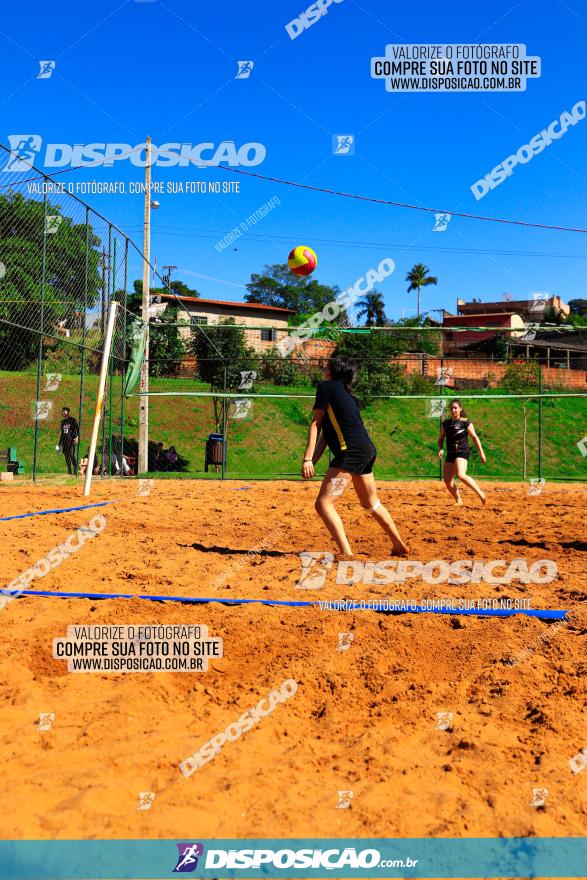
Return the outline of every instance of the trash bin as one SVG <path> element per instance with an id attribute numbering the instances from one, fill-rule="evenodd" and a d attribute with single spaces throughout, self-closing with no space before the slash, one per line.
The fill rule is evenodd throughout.
<path id="1" fill-rule="evenodd" d="M 216 470 L 226 462 L 226 447 L 224 435 L 221 434 L 211 433 L 206 442 L 205 465 L 205 471 L 208 471 L 209 464 L 215 466 Z"/>

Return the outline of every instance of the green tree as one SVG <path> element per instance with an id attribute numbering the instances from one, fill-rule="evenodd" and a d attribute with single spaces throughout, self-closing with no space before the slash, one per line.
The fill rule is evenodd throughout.
<path id="1" fill-rule="evenodd" d="M 283 358 L 277 349 L 271 349 L 262 354 L 259 361 L 260 374 L 263 379 L 272 385 L 285 386 L 291 386 L 300 381 L 303 375 L 297 362 L 292 361 L 292 358 Z"/>
<path id="2" fill-rule="evenodd" d="M 551 324 L 560 325 L 566 323 L 567 320 L 562 312 L 554 308 L 551 303 L 544 311 L 541 317 L 541 323 L 546 324 Z"/>
<path id="3" fill-rule="evenodd" d="M 91 309 L 98 298 L 101 284 L 99 247 L 101 242 L 89 225 L 75 223 L 63 214 L 59 204 L 50 204 L 25 198 L 21 193 L 8 192 L 0 195 L 0 261 L 4 265 L 3 277 L 0 281 L 0 368 L 20 370 L 32 362 L 37 355 L 41 325 L 41 302 L 43 298 L 43 330 L 48 336 L 56 335 L 56 321 L 69 319 L 71 328 L 73 317 L 79 322 L 84 303 Z M 87 259 L 87 287 L 86 282 L 86 255 Z M 43 259 L 45 271 L 43 280 Z"/>
<path id="4" fill-rule="evenodd" d="M 417 290 L 417 316 L 420 317 L 420 306 L 421 288 L 430 285 L 435 285 L 439 282 L 436 277 L 428 275 L 429 271 L 428 267 L 421 263 L 415 264 L 406 277 L 406 281 L 410 282 L 408 292 Z"/>
<path id="5" fill-rule="evenodd" d="M 328 303 L 335 299 L 340 292 L 340 288 L 321 284 L 316 280 L 308 277 L 297 276 L 290 272 L 287 264 L 265 265 L 264 271 L 259 274 L 252 274 L 250 283 L 246 285 L 248 292 L 245 296 L 246 302 L 257 303 L 283 308 L 292 309 L 296 314 L 292 317 L 291 324 L 298 324 L 304 321 L 308 317 L 321 310 Z"/>
<path id="6" fill-rule="evenodd" d="M 137 316 L 141 316 L 142 308 L 142 280 L 135 280 L 133 283 L 133 292 L 127 295 L 126 303 L 127 311 Z"/>
<path id="7" fill-rule="evenodd" d="M 580 328 L 587 326 L 587 299 L 576 298 L 569 300 L 568 304 L 570 309 L 570 313 L 563 323 L 569 326 Z"/>
<path id="8" fill-rule="evenodd" d="M 570 309 L 571 315 L 587 316 L 587 299 L 578 298 L 569 300 L 568 304 Z"/>
<path id="9" fill-rule="evenodd" d="M 506 389 L 511 393 L 521 393 L 527 391 L 536 391 L 539 386 L 539 375 L 540 367 L 537 361 L 530 360 L 522 362 L 518 360 L 511 363 L 508 367 L 499 383 L 499 386 Z"/>
<path id="10" fill-rule="evenodd" d="M 200 294 L 198 290 L 191 288 L 183 282 L 179 280 L 172 280 L 169 285 L 169 289 L 175 294 L 180 297 L 185 296 L 199 298 Z M 166 292 L 163 287 L 163 292 Z"/>
<path id="11" fill-rule="evenodd" d="M 236 326 L 233 318 L 221 321 L 218 325 L 195 326 L 192 330 L 189 347 L 192 354 L 196 357 L 198 374 L 202 381 L 209 383 L 212 392 L 237 392 L 242 382 L 241 371 L 256 370 L 257 360 L 255 351 L 247 345 L 244 329 Z M 228 430 L 230 409 L 226 398 L 213 397 L 216 432 L 220 431 L 225 418 Z"/>
<path id="12" fill-rule="evenodd" d="M 186 345 L 183 340 L 178 327 L 178 306 L 174 303 L 170 303 L 161 316 L 152 320 L 149 327 L 149 375 L 154 376 L 163 376 L 170 377 L 177 376 L 179 372 L 186 353 Z"/>
<path id="13" fill-rule="evenodd" d="M 358 302 L 359 309 L 356 316 L 360 320 L 366 316 L 366 320 L 365 324 L 367 327 L 378 326 L 385 326 L 386 320 L 383 298 L 382 294 L 376 290 L 372 290 L 364 295 Z"/>
<path id="14" fill-rule="evenodd" d="M 390 363 L 390 358 L 398 354 L 398 341 L 385 331 L 341 334 L 335 353 L 353 358 L 357 363 L 358 368 L 355 386 L 357 395 L 363 404 L 368 404 L 374 395 L 383 394 L 398 394 L 405 393 L 408 387 L 404 375 L 404 371 L 401 365 Z"/>
<path id="15" fill-rule="evenodd" d="M 587 314 L 584 315 L 572 314 L 569 318 L 567 322 L 574 327 L 579 328 L 587 326 Z"/>
<path id="16" fill-rule="evenodd" d="M 417 318 L 402 318 L 395 322 L 387 322 L 386 335 L 392 340 L 397 352 L 418 352 L 436 355 L 440 353 L 442 330 L 425 329 L 420 332 L 419 328 L 429 327 L 424 316 Z M 414 333 L 403 330 L 393 330 L 400 327 L 405 328 L 413 328 Z"/>
<path id="17" fill-rule="evenodd" d="M 150 287 L 150 298 L 165 295 L 169 296 L 170 291 L 179 297 L 187 296 L 196 298 L 200 298 L 200 293 L 195 289 L 190 288 L 183 282 L 179 280 L 175 280 L 170 283 L 169 288 L 165 286 L 154 287 Z M 141 279 L 136 279 L 133 283 L 133 293 L 128 295 L 127 306 L 135 314 L 140 314 L 142 305 L 142 291 L 143 287 Z M 169 302 L 173 302 L 173 300 L 165 300 Z"/>

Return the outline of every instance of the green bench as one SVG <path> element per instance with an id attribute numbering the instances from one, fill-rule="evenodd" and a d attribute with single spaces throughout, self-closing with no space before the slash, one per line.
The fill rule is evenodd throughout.
<path id="1" fill-rule="evenodd" d="M 6 471 L 16 474 L 23 474 L 25 471 L 24 463 L 17 459 L 17 452 L 15 447 L 11 447 L 0 451 L 0 467 L 4 462 L 6 466 Z"/>

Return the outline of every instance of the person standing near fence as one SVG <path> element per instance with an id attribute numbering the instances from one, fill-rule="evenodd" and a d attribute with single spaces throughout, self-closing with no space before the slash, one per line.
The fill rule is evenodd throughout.
<path id="1" fill-rule="evenodd" d="M 77 421 L 70 413 L 70 407 L 63 407 L 59 441 L 56 449 L 63 452 L 67 466 L 68 474 L 75 475 L 77 469 L 76 450 L 79 440 L 79 426 Z"/>
<path id="2" fill-rule="evenodd" d="M 440 434 L 438 440 L 439 456 L 441 460 L 444 454 L 443 447 L 446 438 L 447 453 L 444 465 L 444 482 L 449 492 L 460 507 L 463 503 L 460 494 L 459 489 L 455 483 L 456 478 L 469 487 L 477 494 L 484 506 L 486 502 L 486 496 L 473 478 L 467 475 L 467 468 L 470 451 L 468 443 L 469 436 L 477 447 L 482 463 L 486 464 L 486 457 L 479 439 L 472 423 L 467 417 L 460 400 L 455 399 L 450 402 L 451 418 L 442 422 Z"/>

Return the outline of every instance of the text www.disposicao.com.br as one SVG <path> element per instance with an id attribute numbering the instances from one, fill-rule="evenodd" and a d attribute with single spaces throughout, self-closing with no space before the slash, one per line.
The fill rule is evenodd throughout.
<path id="1" fill-rule="evenodd" d="M 94 658 L 70 658 L 70 662 L 72 671 L 144 671 L 186 671 L 195 670 L 202 671 L 201 658 L 197 657 L 139 657 L 117 658 L 98 657 Z"/>

